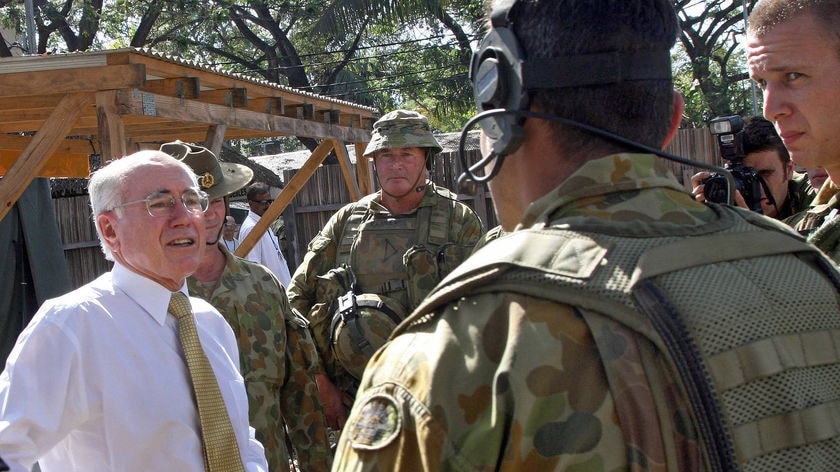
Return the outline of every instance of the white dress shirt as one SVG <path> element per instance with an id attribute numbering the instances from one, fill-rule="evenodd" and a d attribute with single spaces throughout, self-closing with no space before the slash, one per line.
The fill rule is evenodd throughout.
<path id="1" fill-rule="evenodd" d="M 291 280 L 291 276 L 289 268 L 283 255 L 276 237 L 270 230 L 264 233 L 251 250 L 245 257 L 245 259 L 264 265 L 278 278 L 284 288 L 288 287 Z M 242 242 L 248 235 L 260 219 L 260 216 L 250 210 L 248 216 L 243 222 L 240 228 L 238 242 L 241 246 Z"/>
<path id="2" fill-rule="evenodd" d="M 228 250 L 229 252 L 233 253 L 236 249 L 238 246 L 238 242 L 236 239 L 230 240 L 228 240 L 223 237 L 222 240 L 225 246 Z"/>
<path id="3" fill-rule="evenodd" d="M 28 471 L 37 460 L 43 472 L 62 471 L 204 471 L 204 466 L 197 409 L 194 402 L 191 383 L 177 332 L 177 320 L 167 312 L 171 292 L 162 286 L 115 263 L 113 270 L 79 289 L 44 303 L 19 338 L 0 377 L 0 452 L 13 471 Z M 235 338 L 230 326 L 212 306 L 199 298 L 190 298 L 200 340 L 216 376 L 229 413 L 246 471 L 266 471 L 264 451 L 248 424 L 248 406 Z"/>

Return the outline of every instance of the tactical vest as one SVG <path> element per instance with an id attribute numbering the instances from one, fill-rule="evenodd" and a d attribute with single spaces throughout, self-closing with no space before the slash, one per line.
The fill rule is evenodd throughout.
<path id="1" fill-rule="evenodd" d="M 369 195 L 355 205 L 344 225 L 337 250 L 336 261 L 338 266 L 349 266 L 353 278 L 353 287 L 347 286 L 347 293 L 340 297 L 331 324 L 331 345 L 336 358 L 350 374 L 359 379 L 366 363 L 411 309 L 419 304 L 444 275 L 454 268 L 455 262 L 464 259 L 451 253 L 455 246 L 449 239 L 454 215 L 453 205 L 454 195 L 444 188 L 433 188 L 438 195 L 434 205 L 420 206 L 414 214 L 386 216 L 377 214 L 370 209 L 370 202 L 376 195 Z"/>
<path id="2" fill-rule="evenodd" d="M 603 360 L 613 351 L 603 328 L 613 323 L 624 327 L 665 361 L 665 366 L 649 365 L 650 370 L 666 368 L 681 385 L 701 447 L 702 461 L 712 471 L 810 470 L 815 463 L 831 468 L 840 462 L 840 319 L 837 294 L 838 272 L 820 252 L 766 218 L 711 204 L 721 219 L 707 226 L 648 232 L 632 226 L 586 218 L 564 219 L 562 226 L 519 230 L 491 243 L 459 266 L 392 335 L 435 319 L 435 309 L 469 294 L 509 291 L 572 305 L 590 328 Z M 653 413 L 616 403 L 620 423 L 633 424 Z M 626 373 L 603 363 L 612 389 L 618 390 Z M 629 444 L 645 440 L 626 430 Z"/>

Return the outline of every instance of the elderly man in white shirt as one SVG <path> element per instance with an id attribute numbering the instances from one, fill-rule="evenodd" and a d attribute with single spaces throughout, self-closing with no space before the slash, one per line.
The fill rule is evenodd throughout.
<path id="1" fill-rule="evenodd" d="M 91 204 L 105 257 L 115 261 L 113 270 L 81 288 L 43 304 L 17 342 L 0 377 L 0 454 L 13 471 L 28 471 L 37 460 L 42 471 L 141 471 L 158 470 L 205 471 L 205 448 L 191 378 L 179 336 L 178 322 L 168 307 L 174 292 L 186 293 L 185 278 L 196 269 L 205 240 L 203 214 L 208 198 L 196 187 L 196 179 L 188 166 L 159 151 L 142 151 L 115 161 L 95 173 L 90 182 Z M 233 457 L 238 470 L 263 471 L 267 469 L 263 449 L 248 424 L 248 407 L 233 330 L 210 304 L 198 298 L 189 298 L 198 337 L 215 376 L 233 431 L 225 445 L 239 451 L 240 458 Z"/>

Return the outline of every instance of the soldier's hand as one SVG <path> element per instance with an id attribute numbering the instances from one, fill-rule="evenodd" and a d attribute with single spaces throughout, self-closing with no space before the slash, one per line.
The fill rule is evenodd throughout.
<path id="1" fill-rule="evenodd" d="M 704 192 L 705 187 L 703 182 L 712 175 L 708 172 L 702 171 L 693 175 L 691 179 L 692 193 L 695 199 L 699 202 L 705 202 L 706 198 Z"/>
<path id="2" fill-rule="evenodd" d="M 320 392 L 327 424 L 331 429 L 339 430 L 343 427 L 346 421 L 346 415 L 343 398 L 344 396 L 343 392 L 335 386 L 327 376 L 323 374 L 315 374 L 315 378 Z"/>

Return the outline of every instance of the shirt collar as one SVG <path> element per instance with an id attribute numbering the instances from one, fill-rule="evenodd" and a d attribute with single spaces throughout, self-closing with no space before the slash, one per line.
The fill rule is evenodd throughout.
<path id="1" fill-rule="evenodd" d="M 132 271 L 116 261 L 112 270 L 113 284 L 123 292 L 155 320 L 158 324 L 164 325 L 172 292 L 156 282 Z M 189 297 L 186 283 L 178 290 Z"/>

